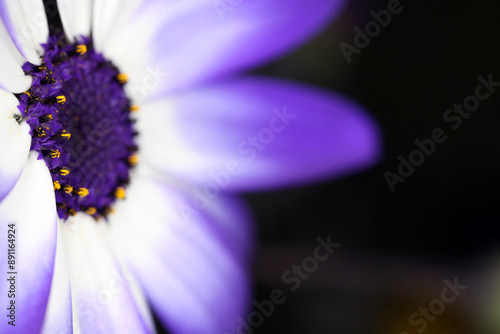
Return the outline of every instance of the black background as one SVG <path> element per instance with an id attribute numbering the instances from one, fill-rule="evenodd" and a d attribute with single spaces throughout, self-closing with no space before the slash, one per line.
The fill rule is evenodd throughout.
<path id="1" fill-rule="evenodd" d="M 342 334 L 418 332 L 408 324 L 408 316 L 440 295 L 444 280 L 456 277 L 469 286 L 466 295 L 428 327 L 425 333 L 474 333 L 483 331 L 477 325 L 483 312 L 477 306 L 482 290 L 491 289 L 482 283 L 484 272 L 495 266 L 494 257 L 499 248 L 498 177 L 500 151 L 498 138 L 500 89 L 490 96 L 456 131 L 443 121 L 444 111 L 473 94 L 478 83 L 477 77 L 490 75 L 500 83 L 499 7 L 496 1 L 401 1 L 404 9 L 358 54 L 353 54 L 351 64 L 347 63 L 339 46 L 341 42 L 353 43 L 356 25 L 362 29 L 373 19 L 369 11 L 387 9 L 387 1 L 352 0 L 343 14 L 322 33 L 298 51 L 256 72 L 300 81 L 342 92 L 356 99 L 369 109 L 380 125 L 384 136 L 384 156 L 378 166 L 346 178 L 311 186 L 247 196 L 258 218 L 260 243 L 255 263 L 256 301 L 268 300 L 271 290 L 278 288 L 286 292 L 287 300 L 253 333 L 335 333 Z M 404 183 L 398 183 L 393 194 L 383 177 L 386 171 L 397 173 L 399 155 L 406 157 L 416 148 L 413 140 L 429 138 L 434 128 L 443 128 L 448 137 Z M 293 293 L 281 279 L 282 273 L 312 254 L 318 237 L 330 236 L 343 246 Z"/>

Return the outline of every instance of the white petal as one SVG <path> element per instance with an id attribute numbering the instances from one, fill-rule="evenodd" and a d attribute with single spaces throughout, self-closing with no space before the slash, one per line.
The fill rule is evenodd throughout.
<path id="1" fill-rule="evenodd" d="M 163 22 L 166 10 L 171 5 L 164 3 L 158 8 L 159 2 L 138 0 L 133 0 L 124 2 L 116 0 L 96 0 L 94 7 L 93 36 L 96 49 L 101 52 L 124 72 L 129 76 L 128 83 L 125 87 L 129 96 L 133 96 L 136 102 L 150 95 L 158 88 L 158 84 L 149 79 L 156 69 L 149 65 L 149 51 L 147 42 L 153 37 L 154 33 Z M 129 52 L 123 52 L 125 45 Z M 134 52 L 140 50 L 142 52 Z"/>
<path id="2" fill-rule="evenodd" d="M 6 235 L 8 224 L 16 223 L 16 263 L 13 271 L 17 272 L 16 291 L 16 312 L 18 316 L 16 320 L 16 330 L 20 333 L 38 333 L 41 328 L 48 299 L 52 278 L 56 247 L 57 217 L 54 194 L 50 172 L 43 160 L 37 160 L 37 153 L 32 153 L 20 179 L 14 188 L 0 204 L 0 231 L 2 235 L 0 239 L 0 246 L 1 250 L 7 250 Z M 0 254 L 0 268 L 7 268 L 6 251 Z M 11 304 L 6 292 L 0 295 L 1 306 Z M 0 332 L 5 333 L 5 328 L 11 327 L 3 320 L 0 324 Z M 2 279 L 0 283 L 0 291 L 7 291 L 6 280 Z"/>
<path id="3" fill-rule="evenodd" d="M 92 0 L 57 0 L 59 11 L 66 35 L 70 41 L 72 41 L 81 36 L 89 37 L 91 32 L 92 16 Z"/>
<path id="4" fill-rule="evenodd" d="M 0 39 L 0 88 L 14 93 L 20 93 L 28 90 L 31 85 L 31 78 L 25 75 L 17 59 L 13 56 L 11 52 L 13 50 L 9 46 L 9 42 L 2 39 Z"/>
<path id="5" fill-rule="evenodd" d="M 1 12 L 2 19 L 15 45 L 26 60 L 34 64 L 41 64 L 40 56 L 43 55 L 43 49 L 40 43 L 46 43 L 48 36 L 48 25 L 42 0 L 0 0 Z"/>
<path id="6" fill-rule="evenodd" d="M 14 186 L 21 174 L 28 157 L 31 143 L 31 137 L 29 134 L 29 126 L 24 122 L 19 125 L 14 116 L 21 117 L 21 114 L 17 108 L 18 100 L 10 93 L 0 90 L 0 156 L 2 157 L 0 163 L 0 202 Z"/>
<path id="7" fill-rule="evenodd" d="M 54 272 L 47 309 L 41 333 L 44 334 L 61 334 L 72 333 L 73 326 L 72 321 L 72 306 L 70 282 L 67 266 L 67 261 L 64 246 L 62 239 L 62 226 L 63 222 L 59 221 L 57 233 L 57 245 Z"/>
<path id="8" fill-rule="evenodd" d="M 132 0 L 128 1 L 116 0 L 94 0 L 93 19 L 93 38 L 96 49 L 101 51 L 106 49 L 106 43 L 111 42 L 111 38 L 121 30 L 118 30 L 130 21 L 130 17 L 136 12 L 139 5 L 141 4 L 142 0 Z"/>
<path id="9" fill-rule="evenodd" d="M 64 222 L 63 231 L 64 242 L 67 253 L 71 283 L 73 306 L 73 316 L 78 319 L 74 323 L 74 331 L 86 333 L 145 333 L 149 332 L 140 314 L 130 291 L 128 280 L 132 278 L 124 275 L 112 254 L 109 246 L 105 239 L 110 226 L 104 222 L 97 223 L 94 219 L 87 215 L 80 213 Z"/>

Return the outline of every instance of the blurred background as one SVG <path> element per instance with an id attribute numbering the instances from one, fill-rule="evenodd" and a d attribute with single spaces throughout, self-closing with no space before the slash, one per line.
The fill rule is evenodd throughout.
<path id="1" fill-rule="evenodd" d="M 500 185 L 499 164 L 500 87 L 455 131 L 443 119 L 444 112 L 474 93 L 480 75 L 500 82 L 500 7 L 497 1 L 400 1 L 404 8 L 359 54 L 353 53 L 349 65 L 339 45 L 344 42 L 354 45 L 355 27 L 364 30 L 366 24 L 374 19 L 369 11 L 387 9 L 388 0 L 351 0 L 343 14 L 315 38 L 290 55 L 256 71 L 256 73 L 295 80 L 344 93 L 363 104 L 378 121 L 384 135 L 384 156 L 377 166 L 340 180 L 291 189 L 247 195 L 258 222 L 258 245 L 253 271 L 256 302 L 267 300 L 274 289 L 283 290 L 287 299 L 262 324 L 244 333 L 383 334 L 426 334 L 500 333 L 500 250 L 498 190 Z M 393 193 L 384 178 L 386 170 L 397 174 L 399 154 L 406 158 L 416 147 L 413 140 L 429 138 L 434 128 L 443 128 L 448 137 L 404 183 L 397 183 Z M 327 238 L 342 245 L 292 292 L 282 279 L 283 273 L 313 254 L 318 237 Z M 468 288 L 442 311 L 439 302 L 446 280 L 452 283 L 456 280 Z M 430 306 L 438 315 L 429 312 L 429 320 L 420 314 L 409 321 L 410 315 Z"/>

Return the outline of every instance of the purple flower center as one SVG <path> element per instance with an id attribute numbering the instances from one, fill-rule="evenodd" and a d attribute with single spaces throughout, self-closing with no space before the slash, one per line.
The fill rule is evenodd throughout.
<path id="1" fill-rule="evenodd" d="M 30 133 L 32 137 L 31 149 L 39 152 L 39 159 L 44 159 L 51 172 L 59 216 L 64 219 L 79 212 L 84 212 L 96 218 L 106 217 L 115 201 L 124 198 L 131 168 L 137 163 L 135 136 L 131 111 L 135 110 L 123 89 L 127 77 L 101 54 L 95 52 L 89 39 L 83 39 L 79 44 L 70 44 L 62 37 L 52 36 L 44 47 L 45 51 L 42 65 L 38 66 L 27 63 L 23 66 L 24 71 L 34 78 L 30 90 L 18 96 L 20 103 L 19 108 L 31 128 Z"/>

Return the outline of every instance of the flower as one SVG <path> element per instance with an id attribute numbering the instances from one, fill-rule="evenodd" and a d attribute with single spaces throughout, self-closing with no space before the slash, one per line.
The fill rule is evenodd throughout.
<path id="1" fill-rule="evenodd" d="M 289 51 L 314 33 L 341 9 L 343 2 L 324 0 L 304 1 L 189 1 L 58 1 L 58 11 L 50 1 L 44 6 L 41 0 L 0 1 L 0 220 L 2 232 L 0 267 L 11 275 L 0 281 L 0 305 L 11 308 L 0 324 L 1 333 L 132 333 L 155 332 L 150 307 L 173 333 L 234 333 L 238 318 L 246 312 L 250 295 L 247 271 L 252 245 L 250 214 L 233 193 L 302 183 L 343 174 L 375 162 L 379 150 L 376 125 L 359 106 L 342 96 L 280 80 L 234 74 Z"/>

